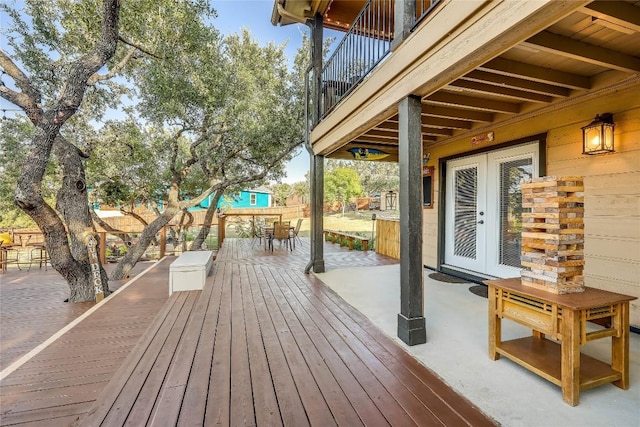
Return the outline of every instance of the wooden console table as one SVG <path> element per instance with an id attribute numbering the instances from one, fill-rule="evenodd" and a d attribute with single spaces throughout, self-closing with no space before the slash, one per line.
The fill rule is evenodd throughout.
<path id="1" fill-rule="evenodd" d="M 611 382 L 618 387 L 626 390 L 629 386 L 629 301 L 637 298 L 593 288 L 586 288 L 585 292 L 558 295 L 521 284 L 520 278 L 484 281 L 488 285 L 489 315 L 489 357 L 495 361 L 502 355 L 561 387 L 564 401 L 573 407 L 579 404 L 579 391 Z M 611 365 L 580 353 L 580 346 L 590 341 L 611 336 Z M 502 342 L 501 337 L 501 321 L 504 317 L 531 328 L 533 336 Z M 604 324 L 602 328 L 589 332 L 586 327 L 588 321 Z M 545 338 L 545 336 L 558 340 L 560 344 Z"/>

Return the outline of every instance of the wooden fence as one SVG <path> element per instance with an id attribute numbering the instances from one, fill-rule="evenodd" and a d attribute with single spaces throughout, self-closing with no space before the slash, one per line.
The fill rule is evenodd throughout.
<path id="1" fill-rule="evenodd" d="M 308 215 L 308 209 L 303 205 L 292 206 L 260 208 L 224 209 L 223 212 L 227 217 L 231 217 L 235 215 L 248 216 L 261 216 L 270 217 L 281 216 L 283 220 L 287 220 L 291 221 Z M 102 220 L 115 229 L 124 232 L 141 232 L 144 227 L 142 223 L 132 216 L 117 216 L 104 218 Z M 193 222 L 192 227 L 198 227 L 203 225 L 206 212 L 205 210 L 190 212 L 193 216 Z M 138 214 L 148 223 L 152 222 L 156 217 L 154 213 L 149 212 Z M 178 226 L 182 214 L 178 214 L 170 221 L 169 226 Z M 215 227 L 218 223 L 218 219 L 215 215 L 211 224 Z M 97 226 L 97 231 L 104 231 L 101 227 Z"/>
<path id="2" fill-rule="evenodd" d="M 376 238 L 375 249 L 377 253 L 398 259 L 400 258 L 400 231 L 399 220 L 389 219 L 376 219 Z"/>

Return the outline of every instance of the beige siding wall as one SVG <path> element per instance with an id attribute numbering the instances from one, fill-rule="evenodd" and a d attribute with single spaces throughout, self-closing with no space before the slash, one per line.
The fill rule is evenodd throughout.
<path id="1" fill-rule="evenodd" d="M 495 132 L 495 141 L 491 144 L 498 144 L 542 133 L 547 131 L 547 175 L 579 175 L 584 177 L 585 187 L 585 284 L 589 286 L 640 297 L 640 97 L 640 85 L 610 94 L 507 126 L 488 129 L 478 129 L 477 134 L 490 130 Z M 427 148 L 431 155 L 430 163 L 436 167 L 435 185 L 436 190 L 434 210 L 423 210 L 424 235 L 423 252 L 425 265 L 436 266 L 438 251 L 438 196 L 439 182 L 438 159 L 474 150 L 468 137 L 442 146 Z M 615 124 L 615 154 L 592 156 L 582 155 L 581 127 L 589 123 L 597 113 L 613 112 Z M 631 324 L 640 328 L 640 300 L 631 302 Z"/>

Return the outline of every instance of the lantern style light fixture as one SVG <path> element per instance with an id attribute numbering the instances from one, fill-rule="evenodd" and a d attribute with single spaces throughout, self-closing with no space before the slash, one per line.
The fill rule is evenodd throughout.
<path id="1" fill-rule="evenodd" d="M 612 115 L 611 113 L 605 113 L 594 116 L 596 118 L 589 124 L 582 128 L 583 134 L 583 154 L 592 155 L 608 153 L 614 152 L 614 125 Z"/>

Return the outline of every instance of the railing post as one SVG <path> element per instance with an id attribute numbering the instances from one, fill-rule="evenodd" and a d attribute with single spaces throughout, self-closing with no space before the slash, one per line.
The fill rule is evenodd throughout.
<path id="1" fill-rule="evenodd" d="M 422 148 L 421 121 L 421 97 L 411 95 L 401 100 L 398 107 L 399 123 L 400 215 L 400 273 L 401 311 L 398 315 L 398 337 L 409 345 L 421 344 L 426 342 L 426 331 L 423 307 L 423 290 L 422 227 Z"/>
<path id="2" fill-rule="evenodd" d="M 218 216 L 218 250 L 222 246 L 225 236 L 225 231 L 226 227 L 225 220 L 225 216 L 226 215 L 222 214 Z"/>
<path id="3" fill-rule="evenodd" d="M 167 233 L 166 226 L 161 228 L 160 237 L 160 249 L 159 258 L 161 259 L 165 256 L 166 252 L 166 237 Z"/>
<path id="4" fill-rule="evenodd" d="M 416 19 L 416 0 L 395 0 L 394 23 L 394 37 L 390 47 L 391 51 L 393 51 L 404 41 L 411 31 Z"/>

